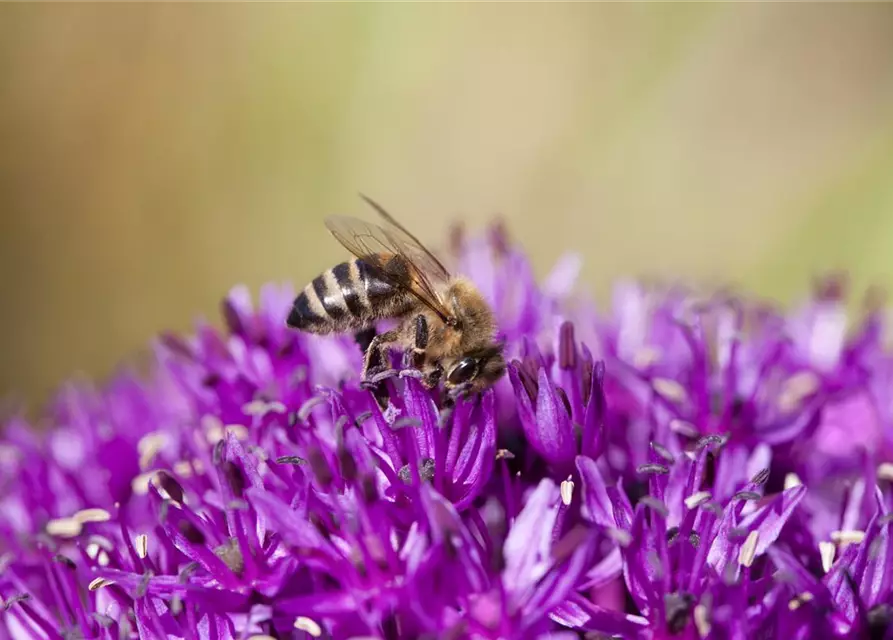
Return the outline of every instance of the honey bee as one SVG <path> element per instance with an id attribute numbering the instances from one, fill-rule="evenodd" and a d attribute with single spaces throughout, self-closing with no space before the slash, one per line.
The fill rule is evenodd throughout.
<path id="1" fill-rule="evenodd" d="M 364 332 L 374 332 L 365 349 L 362 377 L 366 381 L 377 368 L 385 369 L 389 350 L 399 347 L 410 353 L 426 387 L 433 388 L 443 379 L 448 390 L 476 393 L 483 390 L 501 378 L 506 369 L 502 342 L 495 339 L 496 326 L 492 310 L 476 287 L 466 279 L 453 276 L 429 250 L 379 205 L 365 196 L 361 196 L 383 219 L 384 227 L 348 217 L 332 216 L 327 218 L 325 224 L 334 237 L 356 257 L 319 274 L 296 298 L 286 322 L 293 329 L 320 335 L 353 332 L 361 342 Z M 398 327 L 374 336 L 375 323 L 384 319 L 397 319 Z"/>

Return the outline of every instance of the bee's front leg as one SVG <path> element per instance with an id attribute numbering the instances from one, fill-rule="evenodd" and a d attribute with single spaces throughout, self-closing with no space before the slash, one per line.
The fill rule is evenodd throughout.
<path id="1" fill-rule="evenodd" d="M 427 367 L 422 378 L 422 383 L 427 389 L 432 389 L 438 385 L 443 373 L 443 369 L 438 365 L 432 365 L 434 366 Z"/>
<path id="2" fill-rule="evenodd" d="M 425 354 L 428 344 L 429 336 L 427 320 L 423 314 L 419 314 L 414 321 L 413 348 L 412 346 L 413 362 L 413 367 L 420 369 L 423 367 L 425 360 Z"/>
<path id="3" fill-rule="evenodd" d="M 375 368 L 382 367 L 388 362 L 387 357 L 387 353 L 389 346 L 399 338 L 399 331 L 392 330 L 375 336 L 371 340 L 365 353 L 362 377 L 364 380 L 369 376 L 369 372 Z"/>
<path id="4" fill-rule="evenodd" d="M 414 330 L 413 345 L 411 350 L 412 360 L 412 366 L 422 372 L 422 382 L 425 387 L 429 389 L 436 387 L 442 377 L 443 371 L 441 365 L 434 363 L 428 363 L 426 360 L 426 350 L 428 345 L 429 337 L 427 318 L 423 314 L 419 314 L 414 321 Z"/>

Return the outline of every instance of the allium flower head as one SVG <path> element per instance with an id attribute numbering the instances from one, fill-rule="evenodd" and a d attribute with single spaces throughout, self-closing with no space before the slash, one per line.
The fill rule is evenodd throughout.
<path id="1" fill-rule="evenodd" d="M 162 334 L 154 345 L 154 366 L 147 377 L 124 371 L 99 389 L 80 382 L 61 389 L 39 432 L 19 416 L 7 421 L 0 444 L 0 636 L 14 638 L 563 638 L 588 633 L 627 638 L 893 637 L 891 398 L 892 363 L 878 307 L 850 327 L 839 279 L 821 281 L 810 301 L 788 315 L 744 296 L 621 283 L 609 308 L 601 312 L 574 290 L 579 257 L 566 256 L 539 285 L 523 252 L 497 226 L 481 237 L 455 236 L 452 265 L 475 281 L 495 311 L 510 363 L 506 377 L 480 395 L 456 398 L 423 387 L 412 368 L 397 367 L 382 374 L 374 394 L 358 379 L 363 357 L 351 336 L 312 337 L 283 326 L 295 293 L 290 285 L 266 285 L 255 302 L 243 287 L 233 289 L 222 304 L 223 331 L 202 322 L 191 336 Z"/>

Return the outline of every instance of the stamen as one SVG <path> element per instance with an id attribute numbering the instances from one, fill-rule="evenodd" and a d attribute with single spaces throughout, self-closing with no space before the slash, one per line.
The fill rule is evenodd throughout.
<path id="1" fill-rule="evenodd" d="M 826 541 L 822 541 L 818 543 L 822 565 L 823 571 L 827 574 L 833 565 L 836 552 L 836 548 L 834 543 Z"/>
<path id="2" fill-rule="evenodd" d="M 655 474 L 659 474 L 661 475 L 669 473 L 669 467 L 655 463 L 646 463 L 638 466 L 636 470 L 637 473 L 645 475 Z"/>
<path id="3" fill-rule="evenodd" d="M 637 349 L 633 355 L 632 362 L 633 366 L 640 369 L 645 369 L 659 362 L 662 354 L 661 351 L 652 347 L 647 346 Z"/>
<path id="4" fill-rule="evenodd" d="M 760 486 L 764 485 L 767 481 L 769 477 L 770 471 L 767 467 L 758 472 L 752 477 L 750 482 L 755 485 Z"/>
<path id="5" fill-rule="evenodd" d="M 659 500 L 648 495 L 647 495 L 640 498 L 640 503 L 648 507 L 660 515 L 665 518 L 668 517 L 669 513 L 668 509 L 664 503 Z"/>
<path id="6" fill-rule="evenodd" d="M 706 606 L 702 604 L 698 604 L 693 611 L 693 618 L 695 626 L 700 636 L 703 638 L 707 637 L 710 633 L 711 629 L 711 624 L 709 618 L 709 613 Z"/>
<path id="7" fill-rule="evenodd" d="M 684 499 L 684 504 L 691 511 L 712 498 L 711 492 L 707 491 L 699 491 Z"/>
<path id="8" fill-rule="evenodd" d="M 785 476 L 784 483 L 784 490 L 788 490 L 802 485 L 802 481 L 796 473 L 790 472 Z"/>
<path id="9" fill-rule="evenodd" d="M 684 437 L 691 438 L 697 438 L 701 433 L 689 422 L 679 419 L 674 419 L 669 422 L 669 429 L 675 433 Z"/>
<path id="10" fill-rule="evenodd" d="M 303 616 L 298 616 L 294 622 L 293 628 L 304 631 L 314 637 L 318 637 L 322 635 L 322 629 L 319 624 L 310 618 Z"/>
<path id="11" fill-rule="evenodd" d="M 111 516 L 106 510 L 98 508 L 91 508 L 76 512 L 72 517 L 82 524 L 94 522 L 106 522 L 110 520 Z"/>
<path id="12" fill-rule="evenodd" d="M 560 486 L 560 493 L 562 501 L 565 506 L 569 506 L 572 500 L 574 487 L 574 484 L 569 475 L 567 480 L 563 481 Z"/>
<path id="13" fill-rule="evenodd" d="M 148 538 L 146 534 L 141 534 L 135 537 L 135 546 L 137 554 L 140 559 L 144 559 L 147 557 L 148 549 Z"/>
<path id="14" fill-rule="evenodd" d="M 674 380 L 666 378 L 656 378 L 651 381 L 655 392 L 669 400 L 677 404 L 685 402 L 688 398 L 687 392 L 681 384 Z"/>
<path id="15" fill-rule="evenodd" d="M 104 567 L 109 564 L 109 557 L 107 551 L 110 551 L 114 548 L 111 542 L 104 538 L 93 536 L 85 549 L 86 554 L 90 559 L 95 561 L 98 565 Z"/>
<path id="16" fill-rule="evenodd" d="M 325 402 L 325 398 L 320 396 L 316 396 L 311 398 L 302 404 L 298 411 L 297 416 L 301 422 L 305 422 L 315 407 Z"/>
<path id="17" fill-rule="evenodd" d="M 278 401 L 269 401 L 258 399 L 245 404 L 240 408 L 246 416 L 261 417 L 269 413 L 285 414 L 287 410 L 284 404 Z"/>
<path id="18" fill-rule="evenodd" d="M 24 593 L 20 593 L 12 596 L 4 600 L 0 597 L 0 603 L 2 603 L 2 610 L 7 611 L 15 604 L 29 601 L 31 599 L 31 595 Z"/>
<path id="19" fill-rule="evenodd" d="M 861 543 L 865 537 L 865 532 L 860 530 L 840 530 L 831 532 L 830 537 L 832 542 L 837 543 L 842 548 L 852 543 Z"/>
<path id="20" fill-rule="evenodd" d="M 98 577 L 93 580 L 89 583 L 88 588 L 90 591 L 94 591 L 116 583 L 114 580 Z"/>
<path id="21" fill-rule="evenodd" d="M 662 445 L 656 442 L 651 442 L 650 445 L 651 449 L 662 458 L 666 462 L 671 465 L 675 463 L 675 459 L 668 449 Z"/>
<path id="22" fill-rule="evenodd" d="M 154 471 L 148 471 L 150 472 L 145 472 L 138 475 L 131 481 L 131 488 L 135 494 L 140 496 L 148 494 L 149 486 L 156 472 Z"/>
<path id="23" fill-rule="evenodd" d="M 82 530 L 82 523 L 73 518 L 61 518 L 48 521 L 46 527 L 46 532 L 52 536 L 66 538 L 73 538 L 80 534 Z"/>
<path id="24" fill-rule="evenodd" d="M 725 444 L 726 440 L 724 436 L 716 434 L 712 434 L 700 438 L 697 443 L 697 448 L 700 449 L 713 446 L 720 447 Z"/>
<path id="25" fill-rule="evenodd" d="M 410 428 L 417 428 L 422 426 L 422 422 L 420 418 L 413 416 L 407 416 L 409 417 L 404 417 L 397 420 L 393 423 L 392 428 L 396 430 L 409 427 Z"/>
<path id="26" fill-rule="evenodd" d="M 279 464 L 288 464 L 292 465 L 303 466 L 307 464 L 307 462 L 305 459 L 298 456 L 284 456 L 276 458 L 276 462 Z"/>
<path id="27" fill-rule="evenodd" d="M 206 442 L 213 445 L 223 437 L 223 423 L 218 417 L 211 415 L 205 415 L 201 420 L 201 426 Z M 196 439 L 199 443 L 201 438 L 200 433 L 195 433 Z"/>
<path id="28" fill-rule="evenodd" d="M 166 434 L 159 432 L 151 432 L 139 440 L 137 444 L 137 448 L 139 455 L 139 463 L 140 469 L 144 470 L 149 467 L 157 454 L 168 442 L 168 438 Z"/>
<path id="29" fill-rule="evenodd" d="M 758 531 L 752 531 L 748 536 L 740 549 L 738 561 L 740 565 L 748 568 L 752 566 L 755 556 L 757 546 L 759 539 L 759 535 Z"/>
<path id="30" fill-rule="evenodd" d="M 794 374 L 786 380 L 778 397 L 778 406 L 781 411 L 785 413 L 791 412 L 799 408 L 803 400 L 812 395 L 819 389 L 820 383 L 818 378 L 812 371 L 802 371 Z"/>
<path id="31" fill-rule="evenodd" d="M 202 473 L 204 469 L 201 460 L 196 459 L 191 461 L 183 460 L 175 462 L 172 468 L 175 473 L 183 479 L 192 477 L 194 473 Z"/>
<path id="32" fill-rule="evenodd" d="M 880 464 L 877 468 L 877 478 L 880 480 L 884 480 L 893 482 L 893 463 L 885 462 Z"/>
<path id="33" fill-rule="evenodd" d="M 811 592 L 804 592 L 799 594 L 790 600 L 788 604 L 789 611 L 794 611 L 800 608 L 801 605 L 811 601 L 815 598 Z"/>

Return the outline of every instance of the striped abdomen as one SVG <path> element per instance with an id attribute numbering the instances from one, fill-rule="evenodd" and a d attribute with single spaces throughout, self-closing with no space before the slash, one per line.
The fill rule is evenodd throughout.
<path id="1" fill-rule="evenodd" d="M 299 330 L 320 334 L 361 330 L 368 327 L 380 318 L 400 316 L 408 312 L 413 306 L 413 299 L 404 289 L 396 287 L 376 276 L 375 272 L 358 258 L 340 264 L 316 277 L 297 297 L 287 320 L 289 326 Z"/>

